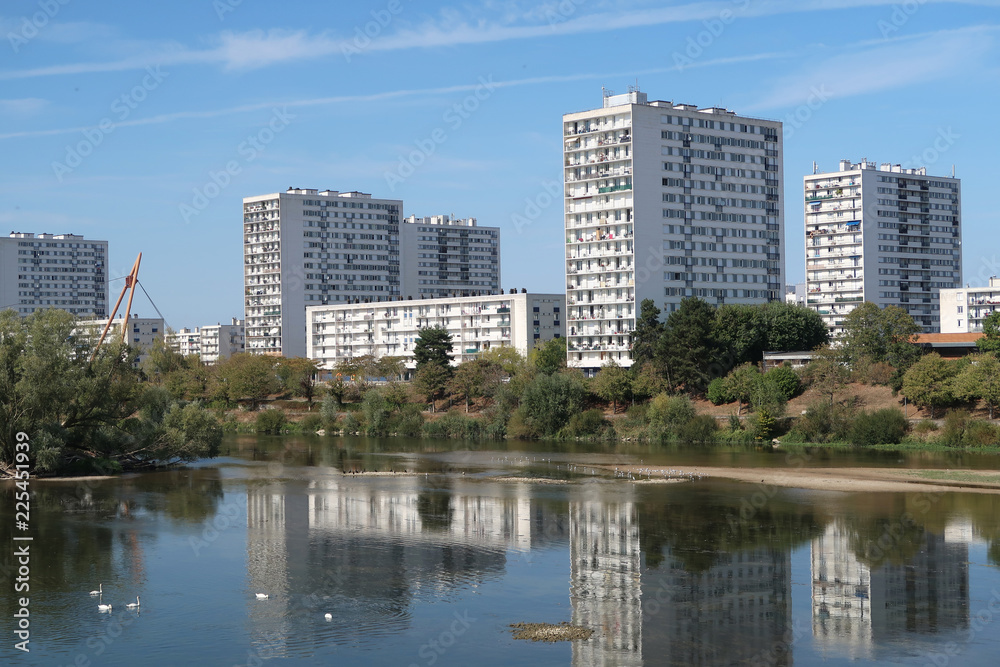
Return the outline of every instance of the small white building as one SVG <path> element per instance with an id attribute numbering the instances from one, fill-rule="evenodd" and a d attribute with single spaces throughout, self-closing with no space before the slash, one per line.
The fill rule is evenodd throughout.
<path id="1" fill-rule="evenodd" d="M 940 290 L 940 333 L 977 333 L 983 331 L 983 321 L 991 314 L 1000 308 L 1000 280 L 995 276 L 990 278 L 988 287 L 971 287 Z"/>
<path id="2" fill-rule="evenodd" d="M 146 360 L 154 339 L 165 339 L 165 327 L 163 318 L 142 318 L 132 314 L 128 321 L 128 327 L 124 341 L 131 346 L 140 349 L 140 355 L 136 363 L 141 364 Z M 93 320 L 78 320 L 77 325 L 76 335 L 88 335 L 96 344 L 108 320 L 95 319 Z M 113 320 L 105 339 L 105 344 L 112 341 L 121 339 L 122 326 L 124 319 L 119 317 Z"/>
<path id="3" fill-rule="evenodd" d="M 332 369 L 338 362 L 366 355 L 404 357 L 408 369 L 414 369 L 413 348 L 422 328 L 442 326 L 453 335 L 453 364 L 473 359 L 481 352 L 496 347 L 512 347 L 525 355 L 538 343 L 565 336 L 565 296 L 560 294 L 539 294 L 522 292 L 481 296 L 317 306 L 307 308 L 307 356 L 318 362 L 322 368 Z"/>
<path id="4" fill-rule="evenodd" d="M 165 337 L 166 344 L 173 350 L 183 356 L 201 353 L 201 334 L 199 328 L 190 329 L 188 328 L 182 328 L 175 332 L 168 332 Z"/>

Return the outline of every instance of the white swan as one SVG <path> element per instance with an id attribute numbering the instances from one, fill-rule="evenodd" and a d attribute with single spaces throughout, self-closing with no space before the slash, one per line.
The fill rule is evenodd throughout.
<path id="1" fill-rule="evenodd" d="M 136 603 L 130 603 L 126 604 L 126 608 L 137 608 L 141 605 L 140 604 L 139 596 L 137 596 L 137 600 Z"/>
<path id="2" fill-rule="evenodd" d="M 269 595 L 264 593 L 256 593 L 256 599 L 261 600 L 265 600 L 269 598 Z"/>
<path id="3" fill-rule="evenodd" d="M 99 590 L 91 591 L 90 591 L 89 595 L 94 596 L 102 595 L 103 591 L 102 589 L 103 585 L 104 584 L 99 584 Z"/>
<path id="4" fill-rule="evenodd" d="M 99 604 L 98 606 L 99 612 L 109 612 L 113 609 L 111 604 L 104 605 L 106 604 Z"/>
<path id="5" fill-rule="evenodd" d="M 332 614 L 330 613 L 326 613 L 324 617 L 325 619 L 325 620 L 329 621 L 332 620 Z"/>

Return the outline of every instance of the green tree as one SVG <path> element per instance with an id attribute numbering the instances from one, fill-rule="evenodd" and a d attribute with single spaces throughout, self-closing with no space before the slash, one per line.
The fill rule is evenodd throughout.
<path id="1" fill-rule="evenodd" d="M 916 405 L 929 408 L 932 420 L 935 416 L 936 408 L 952 404 L 956 401 L 955 381 L 959 368 L 956 363 L 944 359 L 938 354 L 933 352 L 924 356 L 909 368 L 903 378 L 902 387 L 902 394 Z"/>
<path id="2" fill-rule="evenodd" d="M 498 364 L 484 359 L 478 358 L 460 364 L 455 370 L 454 374 L 449 383 L 449 388 L 452 393 L 463 396 L 465 401 L 466 413 L 469 412 L 471 400 L 493 394 L 503 377 L 503 370 Z"/>
<path id="3" fill-rule="evenodd" d="M 995 412 L 1000 405 L 1000 359 L 989 352 L 972 356 L 969 364 L 963 368 L 955 381 L 955 390 L 958 397 L 967 400 L 981 400 L 988 406 L 990 419 L 994 419 Z"/>
<path id="4" fill-rule="evenodd" d="M 435 402 L 443 396 L 452 375 L 450 367 L 442 366 L 439 362 L 429 361 L 417 369 L 413 381 L 414 388 L 430 402 L 431 412 L 435 411 Z"/>
<path id="5" fill-rule="evenodd" d="M 640 367 L 655 360 L 660 339 L 663 334 L 663 325 L 659 319 L 661 312 L 656 306 L 652 299 L 644 299 L 640 305 L 640 314 L 631 337 L 632 343 L 631 355 L 634 367 Z"/>
<path id="6" fill-rule="evenodd" d="M 805 376 L 821 395 L 829 396 L 831 407 L 834 403 L 836 393 L 847 384 L 850 378 L 850 371 L 847 365 L 843 349 L 825 346 L 816 350 L 814 357 L 805 370 Z"/>
<path id="7" fill-rule="evenodd" d="M 566 367 L 566 339 L 561 337 L 551 339 L 543 343 L 536 344 L 529 354 L 529 363 L 538 373 L 547 374 L 557 373 Z"/>
<path id="8" fill-rule="evenodd" d="M 872 362 L 887 362 L 897 367 L 902 363 L 910 363 L 915 360 L 914 353 L 915 347 L 912 343 L 913 337 L 920 332 L 920 328 L 907 312 L 896 306 L 888 306 L 882 309 L 870 302 L 864 302 L 851 311 L 844 319 L 843 347 L 849 363 L 864 360 Z"/>
<path id="9" fill-rule="evenodd" d="M 593 392 L 605 400 L 612 403 L 613 413 L 617 413 L 618 404 L 624 401 L 632 392 L 632 377 L 628 370 L 621 367 L 613 360 L 609 360 L 591 381 Z"/>
<path id="10" fill-rule="evenodd" d="M 186 369 L 188 365 L 186 358 L 166 344 L 163 338 L 159 337 L 154 339 L 147 351 L 147 356 L 141 367 L 154 383 L 162 383 L 166 377 L 172 373 Z"/>
<path id="11" fill-rule="evenodd" d="M 311 409 L 316 390 L 316 376 L 319 371 L 318 363 L 313 360 L 299 357 L 293 358 L 280 357 L 278 361 L 276 371 L 286 390 L 294 395 L 306 398 Z"/>
<path id="12" fill-rule="evenodd" d="M 717 311 L 714 331 L 716 338 L 732 352 L 735 363 L 761 362 L 765 351 L 777 352 L 811 350 L 829 341 L 829 330 L 818 313 L 812 309 L 792 304 L 774 302 L 754 305 L 730 304 L 720 306 Z"/>
<path id="13" fill-rule="evenodd" d="M 450 368 L 452 357 L 452 335 L 443 327 L 437 326 L 420 329 L 418 338 L 414 346 L 414 356 L 417 372 L 427 363 L 435 363 L 445 369 Z"/>
<path id="14" fill-rule="evenodd" d="M 405 362 L 404 358 L 399 356 L 383 356 L 378 359 L 375 366 L 377 376 L 391 382 L 400 380 L 406 371 Z"/>
<path id="15" fill-rule="evenodd" d="M 750 405 L 758 384 L 763 380 L 760 371 L 754 364 L 747 362 L 732 370 L 724 379 L 722 388 L 724 392 L 738 402 L 738 408 L 737 415 L 740 416 L 744 404 Z"/>
<path id="16" fill-rule="evenodd" d="M 987 352 L 995 355 L 1000 353 L 1000 310 L 991 313 L 983 322 L 983 337 L 976 341 L 977 348 L 982 352 Z"/>
<path id="17" fill-rule="evenodd" d="M 281 390 L 281 384 L 276 371 L 277 362 L 274 356 L 243 354 L 235 354 L 220 364 L 218 370 L 219 380 L 225 383 L 233 400 L 246 400 L 250 402 L 252 410 L 256 410 L 258 405 L 269 396 Z"/>
<path id="18" fill-rule="evenodd" d="M 520 406 L 517 411 L 531 432 L 543 436 L 552 436 L 568 423 L 571 416 L 582 411 L 585 403 L 586 389 L 581 377 L 572 373 L 563 373 L 547 374 L 541 373 L 527 386 L 521 398 Z"/>
<path id="19" fill-rule="evenodd" d="M 681 389 L 690 394 L 702 394 L 711 378 L 711 370 L 721 357 L 721 349 L 714 337 L 714 322 L 715 312 L 709 304 L 697 298 L 685 298 L 677 309 L 668 316 L 659 349 L 660 357 L 663 361 L 668 389 L 672 391 Z"/>

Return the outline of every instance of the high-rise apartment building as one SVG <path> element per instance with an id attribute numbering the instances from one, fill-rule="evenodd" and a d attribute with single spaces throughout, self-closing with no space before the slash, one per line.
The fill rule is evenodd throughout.
<path id="1" fill-rule="evenodd" d="M 500 265 L 499 228 L 479 226 L 475 218 L 458 219 L 445 215 L 419 218 L 414 215 L 404 219 L 400 229 L 401 265 L 402 269 L 401 290 L 403 297 L 423 298 L 448 297 L 478 294 L 496 293 L 500 288 Z"/>
<path id="2" fill-rule="evenodd" d="M 399 222 L 402 211 L 402 200 L 374 199 L 365 193 L 293 188 L 285 192 L 243 198 L 246 351 L 252 353 L 302 357 L 306 354 L 306 329 L 305 310 L 306 306 L 359 301 L 383 301 L 400 298 Z"/>
<path id="3" fill-rule="evenodd" d="M 108 297 L 108 280 L 106 269 L 109 242 L 89 239 L 73 234 L 37 234 L 12 232 L 9 237 L 0 238 L 0 310 L 13 309 L 21 316 L 26 316 L 37 310 L 51 308 L 63 309 L 78 317 L 107 317 Z"/>
<path id="4" fill-rule="evenodd" d="M 807 306 L 816 309 L 835 334 L 842 333 L 844 317 L 859 304 L 868 300 L 882 307 L 894 304 L 909 313 L 926 334 L 940 332 L 940 290 L 961 287 L 961 200 L 959 179 L 927 175 L 926 168 L 909 169 L 886 163 L 880 165 L 864 160 L 856 164 L 842 159 L 838 171 L 804 176 Z"/>
<path id="5" fill-rule="evenodd" d="M 783 298 L 784 272 L 783 244 L 782 123 L 743 117 L 725 109 L 647 100 L 645 93 L 633 91 L 623 95 L 605 94 L 603 108 L 563 115 L 568 349 L 568 365 L 593 371 L 611 360 L 623 366 L 631 366 L 631 337 L 640 303 L 649 298 L 665 313 L 675 310 L 685 297 L 698 297 L 714 305 L 729 303 L 759 303 Z"/>

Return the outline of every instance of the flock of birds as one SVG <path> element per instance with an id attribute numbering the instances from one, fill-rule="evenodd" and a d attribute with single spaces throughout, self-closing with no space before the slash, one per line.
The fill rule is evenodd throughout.
<path id="1" fill-rule="evenodd" d="M 112 604 L 108 604 L 98 603 L 98 611 L 102 613 L 107 613 L 111 612 L 113 608 Z M 103 585 L 101 582 L 98 589 L 89 592 L 90 596 L 98 597 L 103 601 Z M 133 609 L 138 610 L 140 607 L 140 597 L 137 595 L 135 603 L 128 603 L 124 606 L 129 609 Z"/>
<path id="2" fill-rule="evenodd" d="M 647 479 L 653 479 L 654 477 L 666 479 L 686 479 L 690 480 L 701 479 L 705 476 L 701 473 L 693 472 L 685 472 L 679 469 L 665 469 L 640 468 L 633 471 L 629 470 L 622 470 L 616 467 L 615 470 L 615 477 L 623 479 L 638 480 L 644 477 Z"/>

